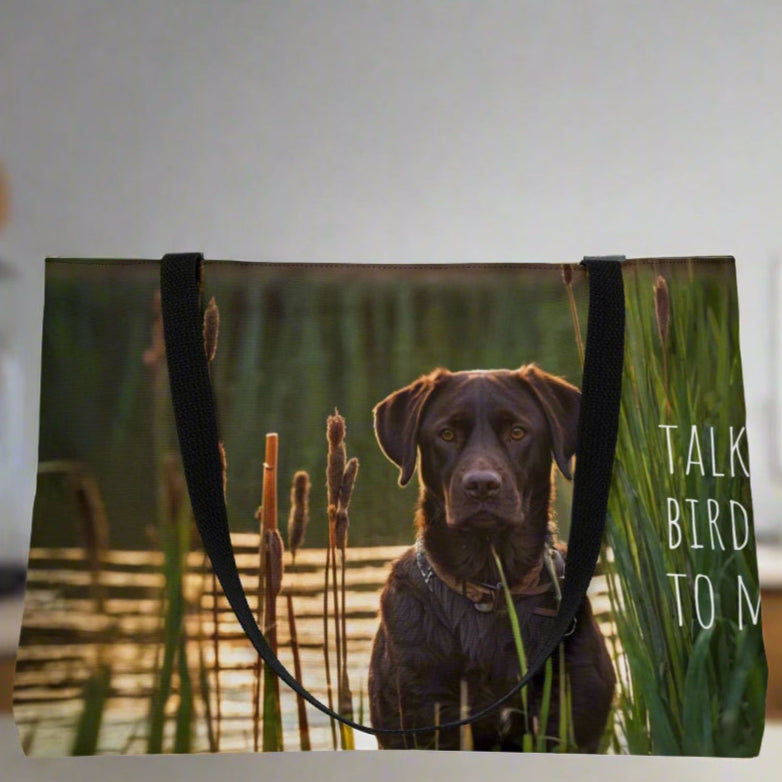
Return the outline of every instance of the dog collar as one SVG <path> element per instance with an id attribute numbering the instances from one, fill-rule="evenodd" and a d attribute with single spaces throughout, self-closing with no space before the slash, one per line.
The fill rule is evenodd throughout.
<path id="1" fill-rule="evenodd" d="M 434 565 L 426 554 L 422 539 L 418 538 L 416 542 L 416 563 L 423 580 L 429 589 L 433 592 L 432 579 L 436 577 L 449 588 L 472 602 L 476 610 L 488 613 L 505 606 L 504 592 L 501 582 L 494 584 L 484 582 L 458 581 L 443 572 Z M 511 595 L 529 597 L 544 594 L 553 588 L 557 597 L 557 606 L 561 598 L 560 581 L 564 576 L 564 561 L 561 554 L 547 542 L 544 552 L 539 561 L 520 582 L 510 587 Z M 557 615 L 555 610 L 541 608 L 534 611 L 542 615 L 551 616 Z M 545 567 L 550 576 L 549 580 L 541 583 L 541 573 Z"/>

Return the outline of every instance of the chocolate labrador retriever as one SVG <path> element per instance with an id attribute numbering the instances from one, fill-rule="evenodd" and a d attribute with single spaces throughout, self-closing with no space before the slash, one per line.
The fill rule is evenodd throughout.
<path id="1" fill-rule="evenodd" d="M 516 370 L 450 372 L 440 368 L 385 398 L 374 410 L 376 435 L 384 454 L 401 469 L 400 485 L 408 484 L 418 464 L 420 493 L 416 518 L 418 543 L 395 561 L 381 596 L 380 625 L 374 640 L 368 681 L 372 725 L 384 728 L 423 727 L 446 722 L 460 717 L 460 689 L 465 681 L 469 711 L 477 711 L 502 696 L 519 680 L 520 668 L 493 550 L 497 552 L 512 593 L 528 660 L 545 637 L 558 607 L 557 599 L 564 569 L 564 547 L 556 542 L 550 508 L 552 489 L 552 458 L 564 476 L 570 480 L 581 394 L 577 388 L 531 364 Z M 585 598 L 570 636 L 564 641 L 564 657 L 572 693 L 573 734 L 580 750 L 595 752 L 600 744 L 613 699 L 615 675 L 604 641 Z M 528 686 L 526 715 L 519 695 L 471 726 L 474 749 L 521 749 L 525 730 L 555 738 L 559 732 L 559 659 L 555 654 L 548 724 L 540 727 L 543 675 Z M 410 736 L 381 736 L 378 741 L 383 748 L 459 748 L 458 728 Z"/>

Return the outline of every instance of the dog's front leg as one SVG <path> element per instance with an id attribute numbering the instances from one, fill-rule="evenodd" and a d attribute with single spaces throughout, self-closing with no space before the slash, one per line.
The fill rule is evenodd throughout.
<path id="1" fill-rule="evenodd" d="M 452 637 L 438 620 L 432 616 L 430 594 L 417 589 L 417 585 L 393 573 L 381 596 L 380 624 L 373 646 L 369 678 L 370 712 L 373 726 L 378 728 L 407 729 L 431 726 L 459 719 L 459 681 L 463 664 Z M 418 734 L 393 734 L 378 736 L 378 743 L 382 748 L 459 749 L 459 729 L 429 731 Z"/>
<path id="2" fill-rule="evenodd" d="M 599 749 L 610 713 L 615 690 L 616 677 L 603 635 L 593 617 L 589 600 L 585 599 L 577 618 L 578 622 L 575 633 L 565 640 L 565 650 L 572 697 L 572 716 L 575 738 L 580 750 L 586 752 L 595 752 Z"/>

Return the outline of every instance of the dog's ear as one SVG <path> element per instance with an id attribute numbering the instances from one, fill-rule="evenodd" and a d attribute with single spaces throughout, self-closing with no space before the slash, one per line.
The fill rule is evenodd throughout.
<path id="1" fill-rule="evenodd" d="M 522 366 L 518 373 L 528 388 L 532 391 L 545 414 L 552 438 L 552 451 L 558 468 L 567 479 L 572 480 L 571 461 L 576 449 L 581 394 L 578 388 L 561 378 L 543 371 L 533 364 Z"/>
<path id="2" fill-rule="evenodd" d="M 443 369 L 439 369 L 421 377 L 409 385 L 391 394 L 373 408 L 375 434 L 382 451 L 388 458 L 400 468 L 399 482 L 401 486 L 407 485 L 415 471 L 417 459 L 417 442 L 422 409 L 434 389 L 439 379 L 450 373 Z"/>

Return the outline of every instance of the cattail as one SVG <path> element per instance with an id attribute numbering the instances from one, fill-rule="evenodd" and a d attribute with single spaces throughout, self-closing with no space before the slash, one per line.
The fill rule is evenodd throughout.
<path id="1" fill-rule="evenodd" d="M 670 314 L 670 298 L 667 283 L 664 277 L 658 276 L 654 285 L 655 305 L 655 313 L 658 330 L 658 334 L 662 345 L 666 344 L 669 332 Z"/>
<path id="2" fill-rule="evenodd" d="M 572 265 L 568 264 L 562 264 L 561 269 L 561 276 L 563 281 L 566 286 L 570 286 L 572 283 Z"/>
<path id="3" fill-rule="evenodd" d="M 359 466 L 358 458 L 354 457 L 348 461 L 344 471 L 343 477 L 339 494 L 338 509 L 346 511 L 348 510 L 354 487 Z"/>
<path id="4" fill-rule="evenodd" d="M 267 576 L 267 589 L 272 597 L 278 596 L 281 591 L 283 572 L 283 552 L 284 548 L 282 538 L 278 530 L 274 529 L 265 531 L 265 537 L 266 563 L 268 567 Z"/>
<path id="5" fill-rule="evenodd" d="M 347 511 L 342 509 L 338 509 L 335 515 L 334 535 L 335 545 L 338 549 L 343 550 L 347 547 L 347 535 L 349 524 L 349 519 Z"/>
<path id="6" fill-rule="evenodd" d="M 297 471 L 294 476 L 291 491 L 291 506 L 288 524 L 288 546 L 294 559 L 297 550 L 302 543 L 309 520 L 309 504 L 310 480 L 306 471 Z"/>
<path id="7" fill-rule="evenodd" d="M 220 319 L 219 316 L 219 310 L 214 297 L 212 297 L 209 302 L 204 312 L 203 323 L 203 336 L 204 344 L 207 360 L 210 364 L 214 359 L 216 354 L 218 343 Z"/>
<path id="8" fill-rule="evenodd" d="M 222 472 L 223 494 L 226 495 L 227 485 L 227 479 L 228 475 L 227 466 L 227 457 L 225 448 L 224 444 L 221 440 L 218 444 L 221 462 Z"/>
<path id="9" fill-rule="evenodd" d="M 328 504 L 337 507 L 345 469 L 346 455 L 344 442 L 345 436 L 345 420 L 335 409 L 335 415 L 327 418 L 327 437 L 329 445 L 327 467 Z"/>
<path id="10" fill-rule="evenodd" d="M 354 487 L 359 464 L 357 458 L 353 457 L 348 462 L 343 477 L 335 519 L 335 527 L 334 534 L 336 547 L 344 551 L 347 544 L 347 534 L 349 522 L 348 510 Z"/>

